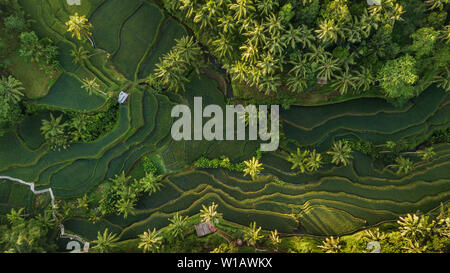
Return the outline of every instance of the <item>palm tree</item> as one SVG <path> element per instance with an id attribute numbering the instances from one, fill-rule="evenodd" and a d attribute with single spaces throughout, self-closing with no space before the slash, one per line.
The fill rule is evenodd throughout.
<path id="1" fill-rule="evenodd" d="M 446 90 L 447 92 L 450 91 L 450 70 L 448 67 L 444 67 L 446 68 L 441 69 L 440 73 L 434 77 L 434 78 L 433 82 L 437 84 L 437 86 L 442 88 Z"/>
<path id="2" fill-rule="evenodd" d="M 303 48 L 307 48 L 305 47 L 311 48 L 313 45 L 313 40 L 314 42 L 316 38 L 313 34 L 312 29 L 309 29 L 306 25 L 302 25 L 300 28 L 300 43 L 302 44 Z"/>
<path id="3" fill-rule="evenodd" d="M 12 76 L 11 75 L 6 78 L 2 77 L 0 81 L 0 96 L 4 100 L 8 102 L 17 103 L 21 100 L 24 95 L 23 92 L 25 89 L 20 81 L 16 79 Z"/>
<path id="4" fill-rule="evenodd" d="M 284 30 L 283 24 L 280 16 L 274 15 L 276 14 L 271 13 L 268 17 L 268 21 L 266 22 L 266 26 L 268 30 L 272 37 L 272 38 L 279 37 Z"/>
<path id="5" fill-rule="evenodd" d="M 279 75 L 265 75 L 265 77 L 264 75 L 258 84 L 257 83 L 258 88 L 260 91 L 264 91 L 266 95 L 269 95 L 270 93 L 277 92 L 279 87 L 281 86 L 281 80 Z"/>
<path id="6" fill-rule="evenodd" d="M 231 69 L 232 79 L 236 81 L 243 81 L 247 80 L 248 67 L 245 63 L 241 61 L 236 61 L 231 67 Z"/>
<path id="7" fill-rule="evenodd" d="M 426 0 L 425 2 L 430 6 L 429 10 L 437 9 L 442 10 L 444 5 L 444 3 L 448 3 L 448 0 Z"/>
<path id="8" fill-rule="evenodd" d="M 415 214 L 408 214 L 404 217 L 399 217 L 399 219 L 397 222 L 400 226 L 400 231 L 402 236 L 410 238 L 416 238 L 421 235 L 422 232 L 419 226 L 420 218 Z"/>
<path id="9" fill-rule="evenodd" d="M 338 36 L 339 30 L 333 19 L 325 19 L 320 23 L 319 28 L 319 29 L 314 31 L 317 33 L 317 37 L 326 43 L 326 42 L 330 41 L 336 43 L 338 39 Z"/>
<path id="10" fill-rule="evenodd" d="M 23 219 L 22 215 L 24 211 L 24 208 L 20 208 L 16 211 L 13 207 L 10 212 L 6 216 L 6 218 L 10 224 L 14 226 L 15 225 L 21 221 L 23 221 Z"/>
<path id="11" fill-rule="evenodd" d="M 315 46 L 317 45 L 313 44 L 308 48 L 312 51 L 305 54 L 305 57 L 307 57 L 309 61 L 315 62 L 318 63 L 323 60 L 327 58 L 332 56 L 330 52 L 326 51 L 324 47 L 320 46 Z"/>
<path id="12" fill-rule="evenodd" d="M 80 40 L 84 37 L 90 40 L 90 41 L 93 45 L 93 41 L 90 39 L 92 25 L 88 20 L 85 15 L 79 16 L 78 13 L 73 14 L 75 15 L 69 17 L 69 21 L 66 22 L 67 30 L 67 32 L 72 32 L 72 37 L 77 37 L 78 40 Z"/>
<path id="13" fill-rule="evenodd" d="M 139 236 L 140 242 L 138 245 L 138 248 L 143 248 L 143 252 L 145 253 L 154 252 L 152 253 L 158 252 L 161 246 L 163 238 L 159 236 L 159 232 L 156 231 L 156 228 L 154 228 L 153 231 L 149 231 L 151 230 L 149 229 Z"/>
<path id="14" fill-rule="evenodd" d="M 233 3 L 229 4 L 229 9 L 233 11 L 234 11 L 234 19 L 238 20 L 238 21 L 247 17 L 247 13 L 249 13 L 256 10 L 254 5 L 253 4 L 253 0 L 237 0 Z"/>
<path id="15" fill-rule="evenodd" d="M 179 8 L 181 10 L 186 11 L 186 18 L 190 18 L 194 12 L 195 10 L 194 2 L 191 0 L 180 0 L 181 4 Z"/>
<path id="16" fill-rule="evenodd" d="M 62 148 L 67 149 L 67 138 L 65 135 L 65 128 L 67 125 L 66 123 L 62 123 L 62 115 L 55 119 L 52 113 L 50 115 L 50 120 L 42 120 L 42 125 L 40 129 L 43 136 L 49 143 L 52 149 L 56 150 Z"/>
<path id="17" fill-rule="evenodd" d="M 360 69 L 355 72 L 355 80 L 357 83 L 357 88 L 360 89 L 362 88 L 362 91 L 367 91 L 374 82 L 374 77 L 372 71 L 364 66 L 361 66 Z"/>
<path id="18" fill-rule="evenodd" d="M 218 213 L 217 210 L 218 205 L 213 202 L 209 207 L 207 207 L 204 205 L 202 205 L 202 210 L 200 210 L 200 216 L 202 220 L 202 222 L 209 222 L 215 224 L 217 224 L 222 218 L 222 213 Z"/>
<path id="19" fill-rule="evenodd" d="M 338 60 L 334 58 L 330 57 L 326 57 L 320 60 L 319 59 L 318 76 L 322 77 L 328 80 L 335 76 L 335 72 L 340 71 L 341 69 L 338 65 Z"/>
<path id="20" fill-rule="evenodd" d="M 307 81 L 303 78 L 299 78 L 301 77 L 294 75 L 296 74 L 289 73 L 288 75 L 287 82 L 287 86 L 290 91 L 296 93 L 301 93 L 305 91 L 308 86 Z"/>
<path id="21" fill-rule="evenodd" d="M 218 19 L 219 24 L 218 25 L 223 31 L 224 34 L 231 32 L 235 29 L 235 22 L 232 16 L 228 15 L 227 15 Z M 222 34 L 221 32 L 220 34 Z"/>
<path id="22" fill-rule="evenodd" d="M 328 238 L 327 237 L 321 246 L 317 246 L 327 253 L 338 253 L 342 252 L 342 247 L 340 243 L 340 239 L 338 236 L 336 239 L 332 236 L 333 237 Z"/>
<path id="23" fill-rule="evenodd" d="M 323 163 L 321 154 L 316 152 L 316 150 L 312 150 L 314 151 L 310 152 L 309 157 L 307 157 L 306 162 L 306 167 L 309 172 L 313 172 L 317 171 L 321 167 Z"/>
<path id="24" fill-rule="evenodd" d="M 267 38 L 265 34 L 265 29 L 264 25 L 260 24 L 256 21 L 252 21 L 253 25 L 254 26 L 243 34 L 243 35 L 249 37 L 249 39 L 248 41 L 257 47 L 258 46 L 261 44 L 265 43 Z"/>
<path id="25" fill-rule="evenodd" d="M 219 58 L 231 58 L 233 50 L 232 42 L 229 36 L 222 33 L 219 33 L 219 38 L 215 40 L 211 40 L 210 42 L 214 47 L 213 51 L 217 54 Z"/>
<path id="26" fill-rule="evenodd" d="M 279 6 L 279 5 L 278 1 L 270 0 L 259 0 L 257 6 L 259 12 L 264 15 L 267 15 L 274 10 L 274 8 Z"/>
<path id="27" fill-rule="evenodd" d="M 279 236 L 278 232 L 276 229 L 273 231 L 271 231 L 271 233 L 269 237 L 269 239 L 272 245 L 276 248 L 280 245 L 281 241 L 280 237 Z"/>
<path id="28" fill-rule="evenodd" d="M 150 195 L 157 192 L 161 189 L 162 185 L 161 180 L 162 180 L 162 176 L 157 176 L 152 173 L 147 173 L 144 177 L 139 180 L 139 184 L 140 184 L 144 192 L 148 192 L 149 194 Z"/>
<path id="29" fill-rule="evenodd" d="M 74 116 L 70 122 L 70 127 L 74 129 L 71 134 L 72 134 L 72 140 L 75 142 L 82 140 L 82 141 L 86 141 L 89 136 L 87 132 L 88 128 L 87 128 L 89 120 L 87 115 L 85 114 L 78 114 Z"/>
<path id="30" fill-rule="evenodd" d="M 255 180 L 258 175 L 260 174 L 261 170 L 263 170 L 262 163 L 259 163 L 259 160 L 254 157 L 252 159 L 248 161 L 244 161 L 244 164 L 248 167 L 244 169 L 244 176 L 249 175 L 252 177 L 252 180 Z"/>
<path id="31" fill-rule="evenodd" d="M 276 55 L 281 56 L 283 55 L 284 47 L 285 49 L 286 45 L 281 37 L 277 35 L 269 39 L 266 44 L 265 49 L 268 49 L 269 53 Z"/>
<path id="32" fill-rule="evenodd" d="M 134 209 L 136 200 L 134 198 L 128 197 L 123 197 L 116 203 L 116 207 L 117 211 L 119 214 L 123 214 L 124 218 L 125 219 L 126 219 L 129 213 L 134 213 Z"/>
<path id="33" fill-rule="evenodd" d="M 352 151 L 351 147 L 345 142 L 341 140 L 337 142 L 333 143 L 332 151 L 329 151 L 326 153 L 332 155 L 332 163 L 338 165 L 342 163 L 346 167 L 350 162 L 353 157 L 352 154 L 351 156 Z"/>
<path id="34" fill-rule="evenodd" d="M 83 79 L 81 88 L 85 89 L 89 94 L 90 95 L 94 94 L 93 93 L 93 91 L 97 91 L 104 95 L 107 95 L 104 92 L 99 90 L 100 86 L 97 82 L 95 78 L 91 79 L 86 78 L 84 79 Z"/>
<path id="35" fill-rule="evenodd" d="M 341 95 L 344 95 L 348 93 L 349 88 L 356 88 L 356 77 L 355 77 L 350 73 L 348 69 L 346 69 L 345 72 L 341 72 L 339 76 L 337 74 L 335 82 L 331 85 L 335 90 L 339 91 Z"/>
<path id="36" fill-rule="evenodd" d="M 396 164 L 389 165 L 388 167 L 391 167 L 398 168 L 397 172 L 395 173 L 400 174 L 403 172 L 405 174 L 407 174 L 413 170 L 414 166 L 412 162 L 409 158 L 405 158 L 401 156 L 400 156 L 395 159 Z"/>
<path id="37" fill-rule="evenodd" d="M 250 246 L 255 246 L 258 241 L 259 240 L 265 236 L 259 234 L 261 230 L 261 227 L 256 228 L 256 222 L 252 222 L 249 227 L 244 232 L 244 238 Z"/>
<path id="38" fill-rule="evenodd" d="M 257 46 L 248 40 L 247 39 L 247 43 L 241 46 L 239 49 L 243 51 L 241 57 L 242 55 L 241 60 L 242 60 L 251 64 L 255 61 L 258 56 L 258 52 L 259 50 Z"/>
<path id="39" fill-rule="evenodd" d="M 71 55 L 73 58 L 73 63 L 76 64 L 81 64 L 84 60 L 88 59 L 88 57 L 89 51 L 86 50 L 81 46 L 75 49 L 71 50 Z"/>
<path id="40" fill-rule="evenodd" d="M 282 37 L 282 39 L 286 44 L 290 44 L 293 50 L 294 48 L 295 50 L 297 43 L 304 42 L 304 38 L 302 36 L 302 29 L 300 28 L 294 28 L 290 23 L 289 25 L 289 29 L 285 31 L 285 32 Z"/>
<path id="41" fill-rule="evenodd" d="M 364 236 L 368 238 L 369 240 L 374 241 L 378 241 L 378 242 L 383 240 L 386 238 L 386 234 L 383 232 L 378 229 L 380 228 L 377 228 L 373 230 L 370 229 L 366 230 Z"/>
<path id="42" fill-rule="evenodd" d="M 421 244 L 417 241 L 414 241 L 408 238 L 405 240 L 409 243 L 402 249 L 405 249 L 407 253 L 425 253 L 428 247 L 429 246 L 423 245 L 425 246 L 419 245 Z"/>
<path id="43" fill-rule="evenodd" d="M 294 154 L 295 153 L 291 153 L 287 160 L 293 164 L 291 168 L 292 169 L 294 169 L 299 168 L 302 174 L 306 172 L 306 168 L 307 158 L 309 154 L 309 151 L 307 150 L 301 152 L 300 148 L 297 148 L 297 152 Z"/>
<path id="44" fill-rule="evenodd" d="M 433 147 L 428 147 L 423 150 L 417 151 L 417 153 L 421 156 L 422 160 L 426 161 L 430 161 L 436 154 Z"/>
<path id="45" fill-rule="evenodd" d="M 92 248 L 97 250 L 101 253 L 107 253 L 111 250 L 112 244 L 118 240 L 117 235 L 108 231 L 107 227 L 102 235 L 99 231 L 97 236 L 97 240 L 93 241 L 94 244 L 97 244 Z"/>
<path id="46" fill-rule="evenodd" d="M 172 223 L 168 226 L 168 227 L 171 232 L 173 237 L 179 238 L 183 239 L 187 224 L 188 217 L 186 216 L 184 217 L 179 215 L 178 211 L 173 217 L 168 220 Z"/>

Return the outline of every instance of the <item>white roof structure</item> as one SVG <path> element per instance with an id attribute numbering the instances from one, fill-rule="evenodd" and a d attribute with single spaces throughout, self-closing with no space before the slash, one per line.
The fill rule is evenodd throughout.
<path id="1" fill-rule="evenodd" d="M 370 5 L 381 5 L 381 0 L 367 0 L 367 4 Z"/>
<path id="2" fill-rule="evenodd" d="M 118 99 L 118 103 L 121 104 L 125 103 L 127 99 L 129 96 L 129 94 L 123 91 L 122 90 L 119 94 Z"/>

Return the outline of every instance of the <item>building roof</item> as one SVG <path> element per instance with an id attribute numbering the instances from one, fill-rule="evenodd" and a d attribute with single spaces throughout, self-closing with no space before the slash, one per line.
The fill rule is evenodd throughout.
<path id="1" fill-rule="evenodd" d="M 204 222 L 206 223 L 201 223 L 197 225 L 195 225 L 195 229 L 198 237 L 203 237 L 210 234 L 214 233 L 218 230 L 209 222 Z"/>
<path id="2" fill-rule="evenodd" d="M 119 94 L 118 99 L 118 103 L 121 104 L 125 103 L 127 99 L 129 96 L 129 94 L 125 93 L 127 92 L 121 91 Z"/>

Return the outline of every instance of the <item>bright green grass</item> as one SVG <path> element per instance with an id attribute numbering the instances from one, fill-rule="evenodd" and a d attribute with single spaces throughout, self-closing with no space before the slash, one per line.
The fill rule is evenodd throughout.
<path id="1" fill-rule="evenodd" d="M 91 97 L 88 92 L 81 88 L 82 84 L 79 80 L 67 74 L 63 74 L 51 89 L 49 94 L 43 98 L 38 101 L 39 104 L 48 106 L 52 108 L 58 108 L 82 111 L 90 111 L 95 110 L 99 108 L 105 103 L 105 99 L 99 95 L 97 95 L 94 91 Z"/>

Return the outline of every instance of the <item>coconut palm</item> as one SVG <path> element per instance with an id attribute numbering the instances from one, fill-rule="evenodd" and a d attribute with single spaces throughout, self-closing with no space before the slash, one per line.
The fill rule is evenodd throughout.
<path id="1" fill-rule="evenodd" d="M 56 118 L 54 118 L 53 114 L 50 114 L 50 120 L 42 120 L 42 125 L 40 129 L 43 136 L 48 142 L 53 150 L 58 150 L 61 148 L 66 149 L 68 146 L 67 140 L 68 141 L 67 137 L 65 134 L 65 129 L 67 125 L 66 123 L 62 123 L 62 115 Z"/>
<path id="2" fill-rule="evenodd" d="M 335 238 L 332 236 L 330 237 L 325 239 L 322 244 L 321 246 L 317 246 L 327 253 L 338 253 L 342 252 L 342 248 L 341 244 L 340 239 L 339 237 Z"/>
<path id="3" fill-rule="evenodd" d="M 332 56 L 330 52 L 326 51 L 324 47 L 320 46 L 315 46 L 317 45 L 313 44 L 309 47 L 310 52 L 306 53 L 305 55 L 308 59 L 310 61 L 318 63 L 322 60 L 328 57 L 330 57 Z"/>
<path id="4" fill-rule="evenodd" d="M 291 169 L 294 169 L 299 168 L 301 172 L 301 173 L 305 173 L 307 169 L 306 167 L 307 159 L 309 152 L 310 151 L 306 150 L 302 152 L 299 147 L 298 149 L 297 147 L 297 152 L 295 153 L 291 153 L 287 160 L 292 163 L 292 165 Z"/>
<path id="5" fill-rule="evenodd" d="M 352 154 L 351 156 L 352 151 L 351 147 L 345 142 L 341 140 L 337 142 L 333 143 L 332 151 L 329 151 L 326 153 L 332 155 L 332 163 L 336 164 L 337 165 L 342 164 L 346 167 L 350 162 L 353 157 Z"/>
<path id="6" fill-rule="evenodd" d="M 434 78 L 433 82 L 437 84 L 437 86 L 442 88 L 446 90 L 447 92 L 450 91 L 450 70 L 448 67 L 444 67 L 446 68 L 441 69 L 440 73 L 434 77 Z"/>
<path id="7" fill-rule="evenodd" d="M 84 60 L 88 59 L 89 55 L 89 51 L 86 50 L 81 46 L 75 49 L 71 50 L 71 55 L 73 58 L 73 63 L 76 64 L 81 64 Z"/>
<path id="8" fill-rule="evenodd" d="M 286 48 L 286 45 L 280 36 L 273 36 L 272 38 L 268 40 L 266 44 L 265 49 L 268 49 L 269 53 L 280 56 L 284 55 L 283 54 L 284 48 Z"/>
<path id="9" fill-rule="evenodd" d="M 422 231 L 419 224 L 420 222 L 420 217 L 415 214 L 408 214 L 404 217 L 399 217 L 399 219 L 397 222 L 400 226 L 400 231 L 402 236 L 404 237 L 413 238 L 417 238 L 422 235 Z"/>
<path id="10" fill-rule="evenodd" d="M 335 90 L 339 91 L 341 95 L 346 95 L 350 88 L 356 88 L 356 77 L 355 77 L 350 73 L 348 69 L 346 69 L 345 72 L 341 72 L 340 74 L 336 76 L 336 80 L 331 85 Z"/>
<path id="11" fill-rule="evenodd" d="M 157 192 L 161 189 L 162 185 L 161 180 L 162 180 L 162 176 L 157 176 L 152 173 L 147 173 L 144 177 L 139 180 L 139 184 L 143 191 L 149 193 L 149 195 L 150 195 Z"/>
<path id="12" fill-rule="evenodd" d="M 276 93 L 281 85 L 281 80 L 279 75 L 264 75 L 257 85 L 259 90 L 262 91 L 264 91 L 266 95 L 269 95 L 271 93 Z"/>
<path id="13" fill-rule="evenodd" d="M 250 175 L 252 178 L 252 180 L 255 180 L 258 175 L 260 174 L 261 170 L 263 170 L 262 163 L 259 163 L 259 160 L 254 157 L 252 159 L 248 161 L 244 161 L 244 164 L 248 167 L 243 170 L 244 172 L 244 176 Z"/>
<path id="14" fill-rule="evenodd" d="M 186 216 L 184 217 L 179 215 L 178 211 L 172 218 L 169 218 L 170 223 L 168 227 L 171 232 L 172 236 L 174 237 L 183 239 L 184 238 L 184 234 L 186 230 L 188 217 Z"/>
<path id="15" fill-rule="evenodd" d="M 253 4 L 253 0 L 236 0 L 229 4 L 229 9 L 233 11 L 234 13 L 234 19 L 238 20 L 238 21 L 247 17 L 247 13 L 251 13 L 251 12 L 256 10 L 254 5 Z"/>
<path id="16" fill-rule="evenodd" d="M 191 0 L 180 0 L 181 3 L 179 9 L 186 12 L 186 18 L 190 18 L 194 12 L 195 10 L 195 6 L 194 4 L 195 2 Z"/>
<path id="17" fill-rule="evenodd" d="M 220 27 L 223 31 L 223 33 L 227 33 L 232 32 L 235 28 L 235 22 L 232 16 L 228 15 L 227 15 L 218 19 L 218 27 Z"/>
<path id="18" fill-rule="evenodd" d="M 417 154 L 421 156 L 422 160 L 426 161 L 430 161 L 436 154 L 433 147 L 428 147 L 423 150 L 421 150 L 417 151 Z"/>
<path id="19" fill-rule="evenodd" d="M 369 229 L 365 231 L 364 236 L 370 240 L 373 241 L 378 241 L 378 242 L 383 240 L 386 238 L 386 234 L 383 232 L 378 229 L 380 228 L 375 228 L 377 229 Z"/>
<path id="20" fill-rule="evenodd" d="M 430 6 L 429 8 L 430 10 L 437 9 L 442 10 L 445 3 L 446 4 L 450 1 L 446 0 L 426 0 L 425 2 Z"/>
<path id="21" fill-rule="evenodd" d="M 313 151 L 309 153 L 309 157 L 306 158 L 306 167 L 309 172 L 313 172 L 317 171 L 321 167 L 323 163 L 322 160 L 322 156 L 321 154 L 316 152 L 316 150 L 313 150 Z"/>
<path id="22" fill-rule="evenodd" d="M 246 43 L 239 48 L 242 52 L 243 51 L 241 55 L 241 60 L 242 60 L 251 64 L 254 63 L 254 62 L 258 56 L 259 52 L 259 50 L 257 46 L 248 40 L 247 39 L 247 43 Z"/>
<path id="23" fill-rule="evenodd" d="M 272 13 L 268 16 L 268 19 L 266 23 L 265 24 L 268 30 L 272 37 L 272 38 L 280 36 L 283 31 L 284 33 L 284 27 L 280 16 L 279 16 Z"/>
<path id="24" fill-rule="evenodd" d="M 303 48 L 307 48 L 306 47 L 310 48 L 313 46 L 313 42 L 314 42 L 316 38 L 313 33 L 313 30 L 308 28 L 306 25 L 302 25 L 300 28 L 300 41 L 299 41 L 302 45 Z"/>
<path id="25" fill-rule="evenodd" d="M 336 75 L 334 74 L 342 69 L 338 66 L 338 60 L 334 58 L 330 57 L 326 57 L 324 58 L 319 60 L 318 75 L 318 77 L 322 77 L 328 80 L 329 80 Z"/>
<path id="26" fill-rule="evenodd" d="M 95 78 L 90 79 L 88 78 L 84 78 L 82 82 L 82 86 L 81 87 L 86 90 L 89 94 L 90 95 L 92 95 L 94 91 L 96 91 L 104 95 L 106 95 L 106 93 L 100 90 L 99 91 L 100 86 L 97 82 Z"/>
<path id="27" fill-rule="evenodd" d="M 255 246 L 258 241 L 264 237 L 264 236 L 259 234 L 261 230 L 261 227 L 256 228 L 256 222 L 252 222 L 249 227 L 250 228 L 245 229 L 244 234 L 244 240 L 247 241 L 248 245 L 253 246 Z"/>
<path id="28" fill-rule="evenodd" d="M 405 249 L 407 253 L 425 253 L 427 250 L 428 246 L 424 245 L 422 246 L 418 241 L 414 241 L 408 238 L 405 240 L 408 242 L 406 246 L 403 247 L 404 251 Z"/>
<path id="29" fill-rule="evenodd" d="M 88 20 L 85 15 L 79 16 L 78 13 L 73 14 L 75 15 L 69 17 L 69 21 L 66 22 L 67 30 L 67 32 L 72 32 L 72 37 L 77 37 L 78 40 L 80 40 L 84 37 L 90 39 L 92 25 Z M 92 40 L 90 40 L 91 42 L 92 44 Z"/>
<path id="30" fill-rule="evenodd" d="M 256 21 L 252 21 L 253 27 L 247 31 L 242 35 L 249 37 L 248 41 L 257 47 L 260 45 L 265 43 L 267 38 L 265 34 L 265 29 L 264 25 L 260 24 Z"/>
<path id="31" fill-rule="evenodd" d="M 304 41 L 302 35 L 302 29 L 300 28 L 294 28 L 290 23 L 289 25 L 289 29 L 285 31 L 283 35 L 282 34 L 282 39 L 286 44 L 291 45 L 292 49 L 295 49 L 297 45 L 297 43 L 300 43 Z"/>
<path id="32" fill-rule="evenodd" d="M 97 239 L 92 242 L 96 245 L 95 246 L 91 248 L 95 249 L 101 253 L 107 253 L 111 250 L 112 244 L 118 240 L 117 235 L 108 231 L 107 227 L 102 235 L 100 232 L 98 232 Z"/>
<path id="33" fill-rule="evenodd" d="M 25 89 L 20 81 L 16 79 L 12 76 L 11 75 L 6 78 L 7 77 L 2 77 L 0 81 L 0 96 L 3 100 L 8 102 L 17 103 L 21 100 L 24 95 L 23 92 Z"/>
<path id="34" fill-rule="evenodd" d="M 398 157 L 397 157 L 395 161 L 397 163 L 387 166 L 389 167 L 393 167 L 398 169 L 396 173 L 400 175 L 403 171 L 404 174 L 407 174 L 413 170 L 414 168 L 413 162 L 408 158 L 407 158 L 400 156 Z"/>
<path id="35" fill-rule="evenodd" d="M 287 82 L 287 86 L 290 91 L 296 93 L 301 93 L 305 91 L 308 86 L 306 79 L 300 77 L 295 75 L 296 74 L 289 73 L 288 75 Z"/>
<path id="36" fill-rule="evenodd" d="M 334 20 L 332 19 L 324 19 L 319 25 L 319 29 L 314 31 L 317 33 L 317 37 L 326 43 L 326 42 L 330 41 L 336 43 L 338 39 L 339 29 Z"/>
<path id="37" fill-rule="evenodd" d="M 281 241 L 281 240 L 279 236 L 278 231 L 276 229 L 273 231 L 271 231 L 271 233 L 269 237 L 269 239 L 273 247 L 274 246 L 276 248 L 280 245 Z"/>
<path id="38" fill-rule="evenodd" d="M 159 236 L 159 232 L 156 231 L 155 227 L 152 232 L 150 229 L 149 229 L 142 234 L 138 236 L 140 240 L 140 241 L 138 245 L 138 249 L 143 248 L 143 252 L 145 253 L 154 252 L 152 253 L 158 252 L 161 246 L 163 238 Z"/>
<path id="39" fill-rule="evenodd" d="M 200 211 L 200 216 L 202 220 L 202 222 L 209 222 L 215 224 L 217 224 L 222 218 L 222 213 L 219 213 L 217 210 L 218 204 L 216 204 L 213 202 L 210 206 L 206 207 L 205 205 L 202 205 L 202 209 Z"/>
<path id="40" fill-rule="evenodd" d="M 374 82 L 374 78 L 373 74 L 371 70 L 364 66 L 361 66 L 360 69 L 355 71 L 355 80 L 357 83 L 357 88 L 360 90 L 365 91 L 369 90 L 371 86 Z"/>
<path id="41" fill-rule="evenodd" d="M 17 210 L 16 211 L 13 207 L 10 212 L 11 213 L 6 214 L 6 218 L 10 224 L 14 226 L 15 225 L 20 222 L 24 220 L 23 219 L 22 215 L 24 211 L 24 208 L 20 208 Z"/>
<path id="42" fill-rule="evenodd" d="M 118 213 L 121 214 L 123 214 L 124 219 L 126 219 L 129 213 L 135 214 L 134 213 L 134 209 L 136 201 L 136 199 L 129 197 L 122 197 L 116 204 L 116 208 Z"/>
<path id="43" fill-rule="evenodd" d="M 220 33 L 218 39 L 209 41 L 211 42 L 209 43 L 214 46 L 213 52 L 220 58 L 231 58 L 233 50 L 233 48 L 231 40 L 229 36 L 224 34 Z"/>
<path id="44" fill-rule="evenodd" d="M 274 10 L 274 8 L 278 7 L 279 5 L 278 1 L 270 0 L 259 0 L 257 4 L 258 11 L 263 15 L 267 15 Z"/>

